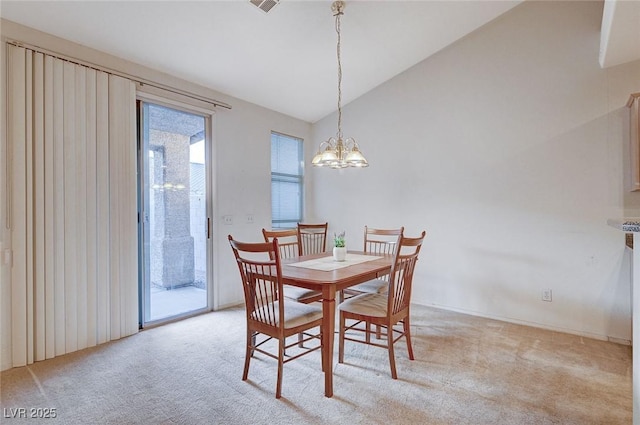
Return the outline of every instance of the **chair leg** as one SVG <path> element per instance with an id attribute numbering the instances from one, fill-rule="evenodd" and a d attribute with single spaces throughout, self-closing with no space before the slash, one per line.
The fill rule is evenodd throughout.
<path id="1" fill-rule="evenodd" d="M 281 398 L 282 378 L 283 373 L 284 351 L 285 340 L 281 339 L 279 340 L 278 357 L 278 369 L 277 374 L 276 397 L 277 399 Z"/>
<path id="2" fill-rule="evenodd" d="M 389 358 L 391 370 L 392 379 L 397 379 L 397 374 L 396 370 L 394 350 L 393 335 L 392 327 L 390 324 L 387 330 L 387 342 L 388 346 Z"/>
<path id="3" fill-rule="evenodd" d="M 371 322 L 365 321 L 365 340 L 367 344 L 369 344 L 371 339 L 370 336 L 371 332 L 370 331 L 371 324 L 369 323 Z"/>
<path id="4" fill-rule="evenodd" d="M 304 336 L 303 332 L 300 332 L 298 335 L 298 347 L 303 348 L 304 348 L 303 341 Z"/>
<path id="5" fill-rule="evenodd" d="M 257 332 L 252 332 L 251 347 L 251 357 L 253 357 L 255 352 L 254 348 L 256 345 L 257 336 Z"/>
<path id="6" fill-rule="evenodd" d="M 323 373 L 324 371 L 324 349 L 323 351 L 324 345 L 322 341 L 323 341 L 323 337 L 322 326 L 320 326 L 319 334 L 320 336 L 320 346 L 321 346 L 320 350 L 321 356 L 320 354 L 321 360 L 321 367 Z"/>
<path id="7" fill-rule="evenodd" d="M 247 335 L 246 348 L 244 368 L 242 380 L 244 381 L 247 380 L 248 374 L 249 369 L 250 359 L 253 354 L 253 348 L 255 341 L 255 335 L 252 331 L 247 328 Z"/>
<path id="8" fill-rule="evenodd" d="M 409 358 L 410 360 L 414 360 L 414 356 L 412 348 L 411 338 L 410 331 L 410 326 L 409 317 L 407 316 L 403 321 L 403 325 L 405 337 L 407 343 L 407 347 Z"/>
<path id="9" fill-rule="evenodd" d="M 380 325 L 376 325 L 376 339 L 380 339 L 381 337 L 381 327 Z"/>
<path id="10" fill-rule="evenodd" d="M 344 361 L 344 345 L 345 325 L 346 321 L 345 320 L 344 313 L 340 312 L 339 319 L 339 363 L 343 363 Z"/>

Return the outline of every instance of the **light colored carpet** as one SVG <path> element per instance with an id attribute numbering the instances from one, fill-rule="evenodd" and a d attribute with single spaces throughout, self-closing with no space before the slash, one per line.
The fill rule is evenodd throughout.
<path id="1" fill-rule="evenodd" d="M 416 361 L 408 361 L 404 339 L 397 344 L 396 357 L 399 380 L 391 380 L 386 349 L 346 342 L 345 364 L 337 364 L 337 335 L 334 376 L 334 398 L 324 397 L 319 351 L 284 365 L 283 399 L 275 400 L 276 361 L 259 354 L 252 360 L 248 381 L 242 382 L 245 326 L 243 309 L 235 308 L 203 315 L 145 331 L 125 339 L 58 358 L 3 372 L 0 376 L 2 423 L 127 424 L 493 424 L 628 424 L 632 422 L 631 347 L 419 306 L 412 309 L 412 328 Z M 44 420 L 5 418 L 18 408 L 56 408 L 57 418 Z"/>

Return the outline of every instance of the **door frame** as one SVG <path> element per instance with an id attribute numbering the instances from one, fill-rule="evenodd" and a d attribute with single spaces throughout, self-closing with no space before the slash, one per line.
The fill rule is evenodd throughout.
<path id="1" fill-rule="evenodd" d="M 214 160 L 216 159 L 213 133 L 215 114 L 215 110 L 210 107 L 203 106 L 203 102 L 196 99 L 187 98 L 169 91 L 163 91 L 162 95 L 157 94 L 159 89 L 155 87 L 150 87 L 152 92 L 145 90 L 145 86 L 139 85 L 136 92 L 137 118 L 137 130 L 138 174 L 137 184 L 138 196 L 138 229 L 139 243 L 138 254 L 139 274 L 138 279 L 139 301 L 139 329 L 148 328 L 215 310 L 217 285 L 214 278 L 217 272 L 217 265 L 215 261 L 214 224 L 214 205 L 217 205 L 216 198 L 215 164 Z M 140 101 L 166 107 L 201 116 L 204 118 L 205 134 L 205 173 L 206 185 L 205 202 L 207 222 L 206 255 L 207 307 L 167 318 L 148 322 L 144 321 L 144 268 L 142 264 L 143 258 L 143 242 L 141 209 L 143 182 L 143 164 L 140 111 Z"/>

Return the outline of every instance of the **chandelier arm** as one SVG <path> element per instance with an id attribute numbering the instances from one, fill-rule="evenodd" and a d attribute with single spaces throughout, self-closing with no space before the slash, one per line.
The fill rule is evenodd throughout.
<path id="1" fill-rule="evenodd" d="M 358 146 L 357 142 L 352 138 L 351 137 L 344 140 L 344 145 L 346 149 L 351 150 L 352 150 L 354 146 Z"/>
<path id="2" fill-rule="evenodd" d="M 321 143 L 321 147 L 323 144 L 327 147 L 331 149 L 335 150 L 337 143 L 337 139 L 333 137 L 330 137 L 330 138 L 326 140 Z"/>

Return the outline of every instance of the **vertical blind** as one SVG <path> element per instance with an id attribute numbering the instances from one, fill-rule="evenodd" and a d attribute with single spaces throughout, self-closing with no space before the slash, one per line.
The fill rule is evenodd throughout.
<path id="1" fill-rule="evenodd" d="M 12 366 L 21 366 L 102 343 L 135 333 L 138 329 L 136 147 L 135 84 L 130 80 L 17 46 L 7 44 L 8 154 L 9 179 L 8 186 L 9 214 L 7 220 L 10 227 L 13 262 L 11 271 Z"/>
<path id="2" fill-rule="evenodd" d="M 271 185 L 272 207 L 272 227 L 277 228 L 295 227 L 302 219 L 303 189 L 303 172 L 302 163 L 303 153 L 302 148 L 303 140 L 273 132 L 271 136 Z"/>

